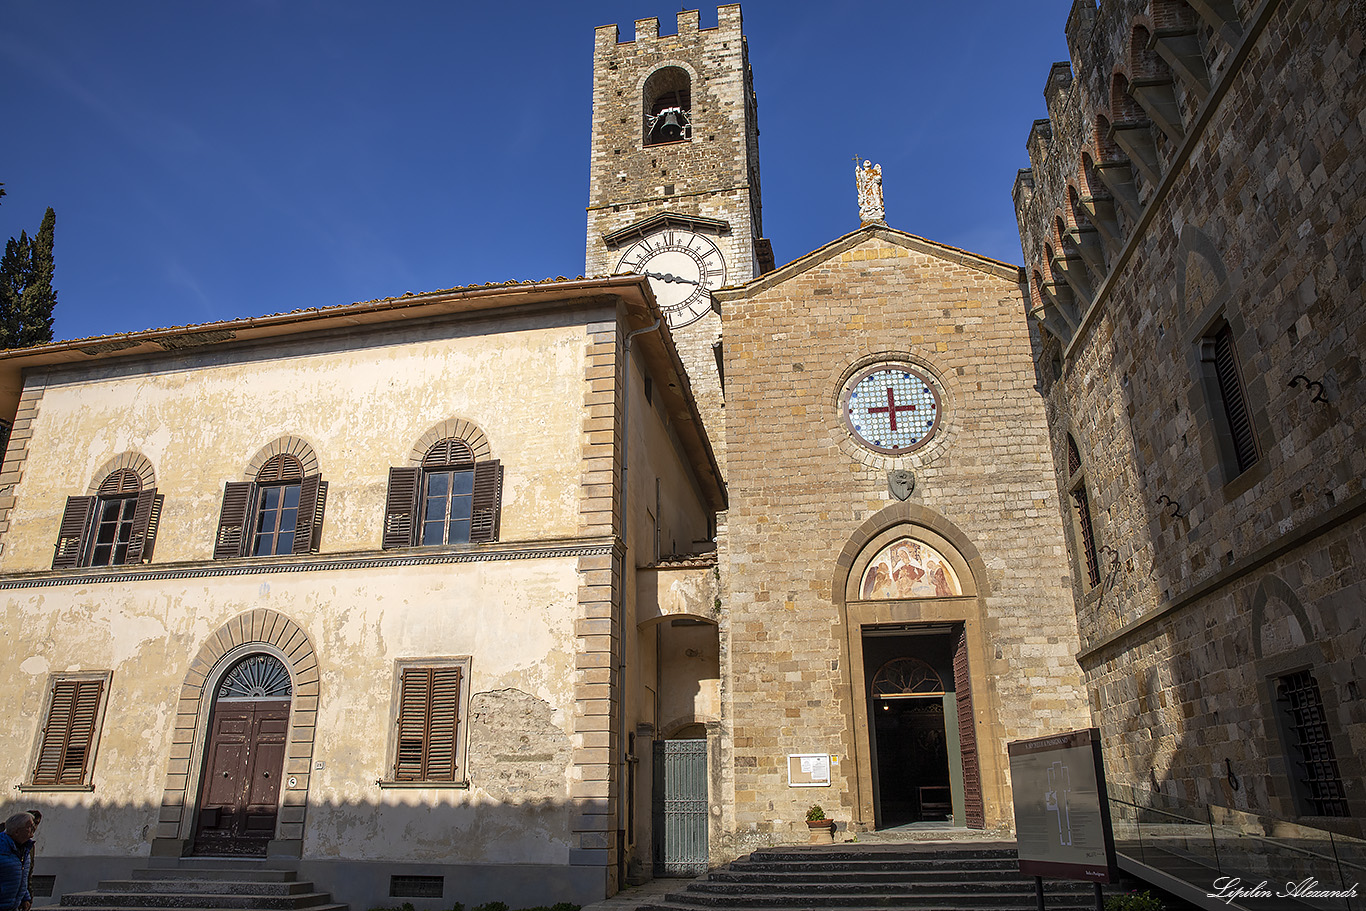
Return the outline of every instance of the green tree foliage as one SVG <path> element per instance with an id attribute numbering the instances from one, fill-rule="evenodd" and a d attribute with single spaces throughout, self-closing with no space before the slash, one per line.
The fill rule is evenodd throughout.
<path id="1" fill-rule="evenodd" d="M 53 312 L 56 304 L 56 293 L 52 286 L 54 271 L 53 249 L 55 232 L 55 212 L 48 207 L 37 234 L 31 239 L 22 230 L 19 237 L 9 239 L 0 263 L 0 349 L 28 347 L 52 341 Z"/>

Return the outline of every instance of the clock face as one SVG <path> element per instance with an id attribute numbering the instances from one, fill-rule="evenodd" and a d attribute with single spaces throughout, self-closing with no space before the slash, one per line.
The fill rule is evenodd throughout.
<path id="1" fill-rule="evenodd" d="M 667 229 L 646 236 L 626 249 L 619 262 L 617 272 L 629 271 L 649 276 L 651 288 L 671 328 L 683 326 L 696 321 L 711 309 L 711 291 L 725 285 L 726 273 L 723 256 L 715 244 L 706 236 L 685 230 Z"/>
<path id="2" fill-rule="evenodd" d="M 932 382 L 915 370 L 899 364 L 883 364 L 863 372 L 850 383 L 841 403 L 842 416 L 853 436 L 863 445 L 877 452 L 890 455 L 905 454 L 925 444 L 936 430 L 940 415 L 939 396 Z"/>

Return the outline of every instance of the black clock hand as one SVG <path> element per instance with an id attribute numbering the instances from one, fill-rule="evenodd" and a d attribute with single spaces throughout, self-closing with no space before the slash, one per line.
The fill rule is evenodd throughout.
<path id="1" fill-rule="evenodd" d="M 642 274 L 650 278 L 656 279 L 668 283 L 685 283 L 700 286 L 700 282 L 671 274 L 665 273 L 646 272 Z"/>

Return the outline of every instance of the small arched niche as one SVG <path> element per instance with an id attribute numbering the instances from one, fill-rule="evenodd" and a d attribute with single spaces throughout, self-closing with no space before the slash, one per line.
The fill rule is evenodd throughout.
<path id="1" fill-rule="evenodd" d="M 664 66 L 652 73 L 645 83 L 643 90 L 643 145 L 649 146 L 689 140 L 692 135 L 691 75 L 680 66 Z"/>

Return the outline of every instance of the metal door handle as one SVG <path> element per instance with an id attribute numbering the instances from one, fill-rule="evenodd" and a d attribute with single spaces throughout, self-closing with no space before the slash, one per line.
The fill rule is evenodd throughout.
<path id="1" fill-rule="evenodd" d="M 229 778 L 229 774 L 227 771 L 223 771 L 225 772 L 222 772 L 222 776 L 225 778 Z"/>
<path id="2" fill-rule="evenodd" d="M 270 777 L 270 775 L 269 771 L 265 771 L 264 773 L 263 771 L 263 775 L 266 779 Z"/>

